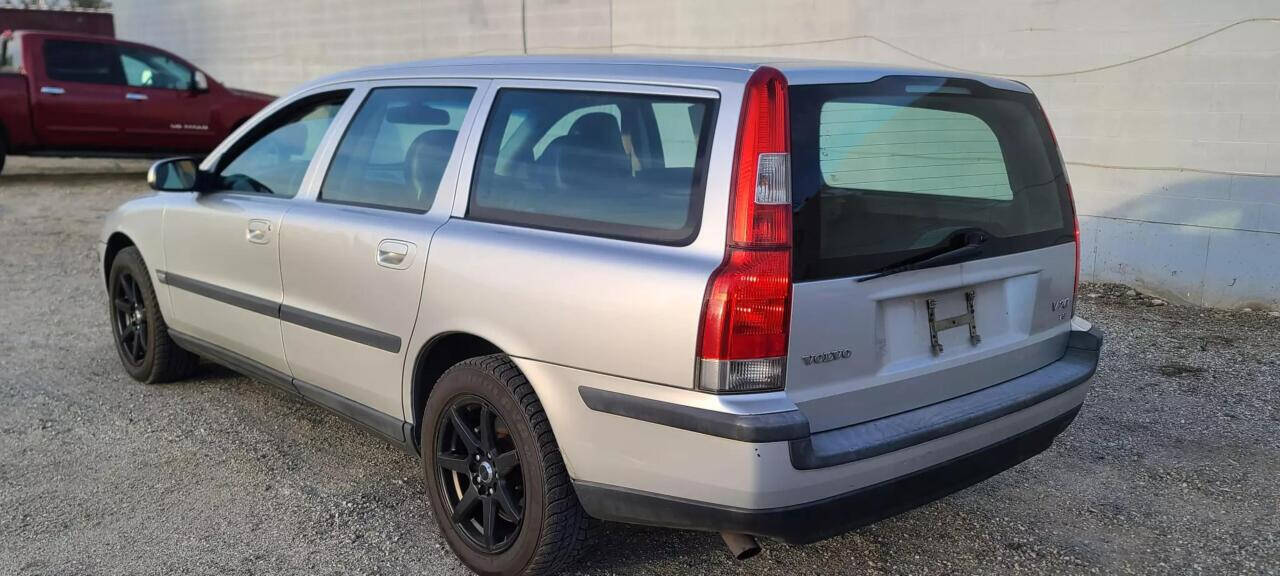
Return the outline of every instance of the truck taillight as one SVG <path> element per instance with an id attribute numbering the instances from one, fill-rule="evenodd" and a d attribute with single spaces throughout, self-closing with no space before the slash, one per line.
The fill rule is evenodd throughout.
<path id="1" fill-rule="evenodd" d="M 737 146 L 737 154 L 731 194 L 729 226 L 725 258 L 708 282 L 699 338 L 697 386 L 701 390 L 718 393 L 755 392 L 783 389 L 791 302 L 791 216 L 787 84 L 784 76 L 776 69 L 761 66 L 747 82 Z"/>

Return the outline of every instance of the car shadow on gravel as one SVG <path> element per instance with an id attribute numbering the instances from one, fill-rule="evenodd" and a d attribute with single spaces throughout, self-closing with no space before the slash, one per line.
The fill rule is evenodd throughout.
<path id="1" fill-rule="evenodd" d="M 630 568 L 654 569 L 659 566 L 706 567 L 718 558 L 724 563 L 733 562 L 717 534 L 692 531 L 676 530 L 608 522 L 601 522 L 592 549 L 577 568 L 587 573 L 614 573 L 618 571 L 628 572 Z M 670 573 L 675 570 L 658 568 L 659 573 Z M 762 547 L 767 548 L 770 543 L 762 541 Z M 708 570 L 708 573 L 719 573 L 719 570 Z"/>

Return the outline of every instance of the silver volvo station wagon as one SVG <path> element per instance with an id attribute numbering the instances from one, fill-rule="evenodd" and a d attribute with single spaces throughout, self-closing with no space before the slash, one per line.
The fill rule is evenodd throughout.
<path id="1" fill-rule="evenodd" d="M 261 111 L 201 162 L 181 158 L 158 162 L 148 176 L 157 194 L 129 201 L 108 216 L 99 246 L 115 343 L 126 372 L 143 383 L 173 381 L 188 375 L 203 357 L 332 409 L 421 457 L 432 515 L 450 546 L 468 567 L 482 574 L 548 574 L 564 568 L 582 551 L 596 519 L 719 532 L 735 557 L 757 553 L 757 536 L 804 544 L 840 534 L 975 484 L 1044 450 L 1076 417 L 1097 364 L 1102 335 L 1072 314 L 1079 267 L 1078 231 L 1068 179 L 1045 113 L 1025 84 L 965 74 L 822 62 L 559 57 L 444 60 L 358 70 L 315 81 Z"/>

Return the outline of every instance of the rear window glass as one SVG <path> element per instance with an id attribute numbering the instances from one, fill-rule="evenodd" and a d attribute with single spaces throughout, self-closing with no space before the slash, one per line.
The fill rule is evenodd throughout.
<path id="1" fill-rule="evenodd" d="M 872 83 L 792 86 L 791 91 L 794 230 L 797 280 L 808 280 L 866 274 L 948 246 L 958 235 L 978 228 L 989 235 L 984 257 L 1035 249 L 1072 240 L 1073 213 L 1058 153 L 1038 103 L 1031 94 L 992 88 L 974 81 L 915 77 L 888 77 Z"/>
<path id="2" fill-rule="evenodd" d="M 46 74 L 51 80 L 60 81 L 99 84 L 124 84 L 124 77 L 118 53 L 113 45 L 91 42 L 47 40 L 43 46 Z"/>
<path id="3" fill-rule="evenodd" d="M 976 116 L 964 113 L 842 100 L 833 100 L 822 105 L 819 122 L 820 167 L 825 185 L 843 188 L 873 189 L 891 192 L 1012 200 L 1013 196 L 997 137 L 991 129 Z"/>
<path id="4" fill-rule="evenodd" d="M 20 49 L 21 44 L 21 40 L 17 38 L 8 36 L 4 36 L 0 38 L 0 73 L 16 73 L 20 71 L 22 67 L 22 61 Z"/>
<path id="5" fill-rule="evenodd" d="M 500 91 L 484 129 L 467 216 L 480 220 L 666 244 L 682 244 L 691 241 L 698 228 L 715 100 L 623 93 L 544 90 L 505 89 Z"/>

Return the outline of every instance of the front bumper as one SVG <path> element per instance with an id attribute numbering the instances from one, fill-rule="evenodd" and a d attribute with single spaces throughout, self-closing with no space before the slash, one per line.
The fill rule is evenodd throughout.
<path id="1" fill-rule="evenodd" d="M 1070 332 L 1067 350 L 1058 361 L 1012 380 L 940 403 L 848 427 L 812 433 L 799 410 L 728 412 L 708 402 L 708 395 L 662 387 L 528 361 L 519 361 L 548 411 L 578 495 L 588 513 L 600 519 L 687 529 L 739 532 L 803 543 L 829 537 L 933 500 L 983 480 L 1046 449 L 1078 412 L 1097 364 L 1103 338 L 1096 330 Z"/>

